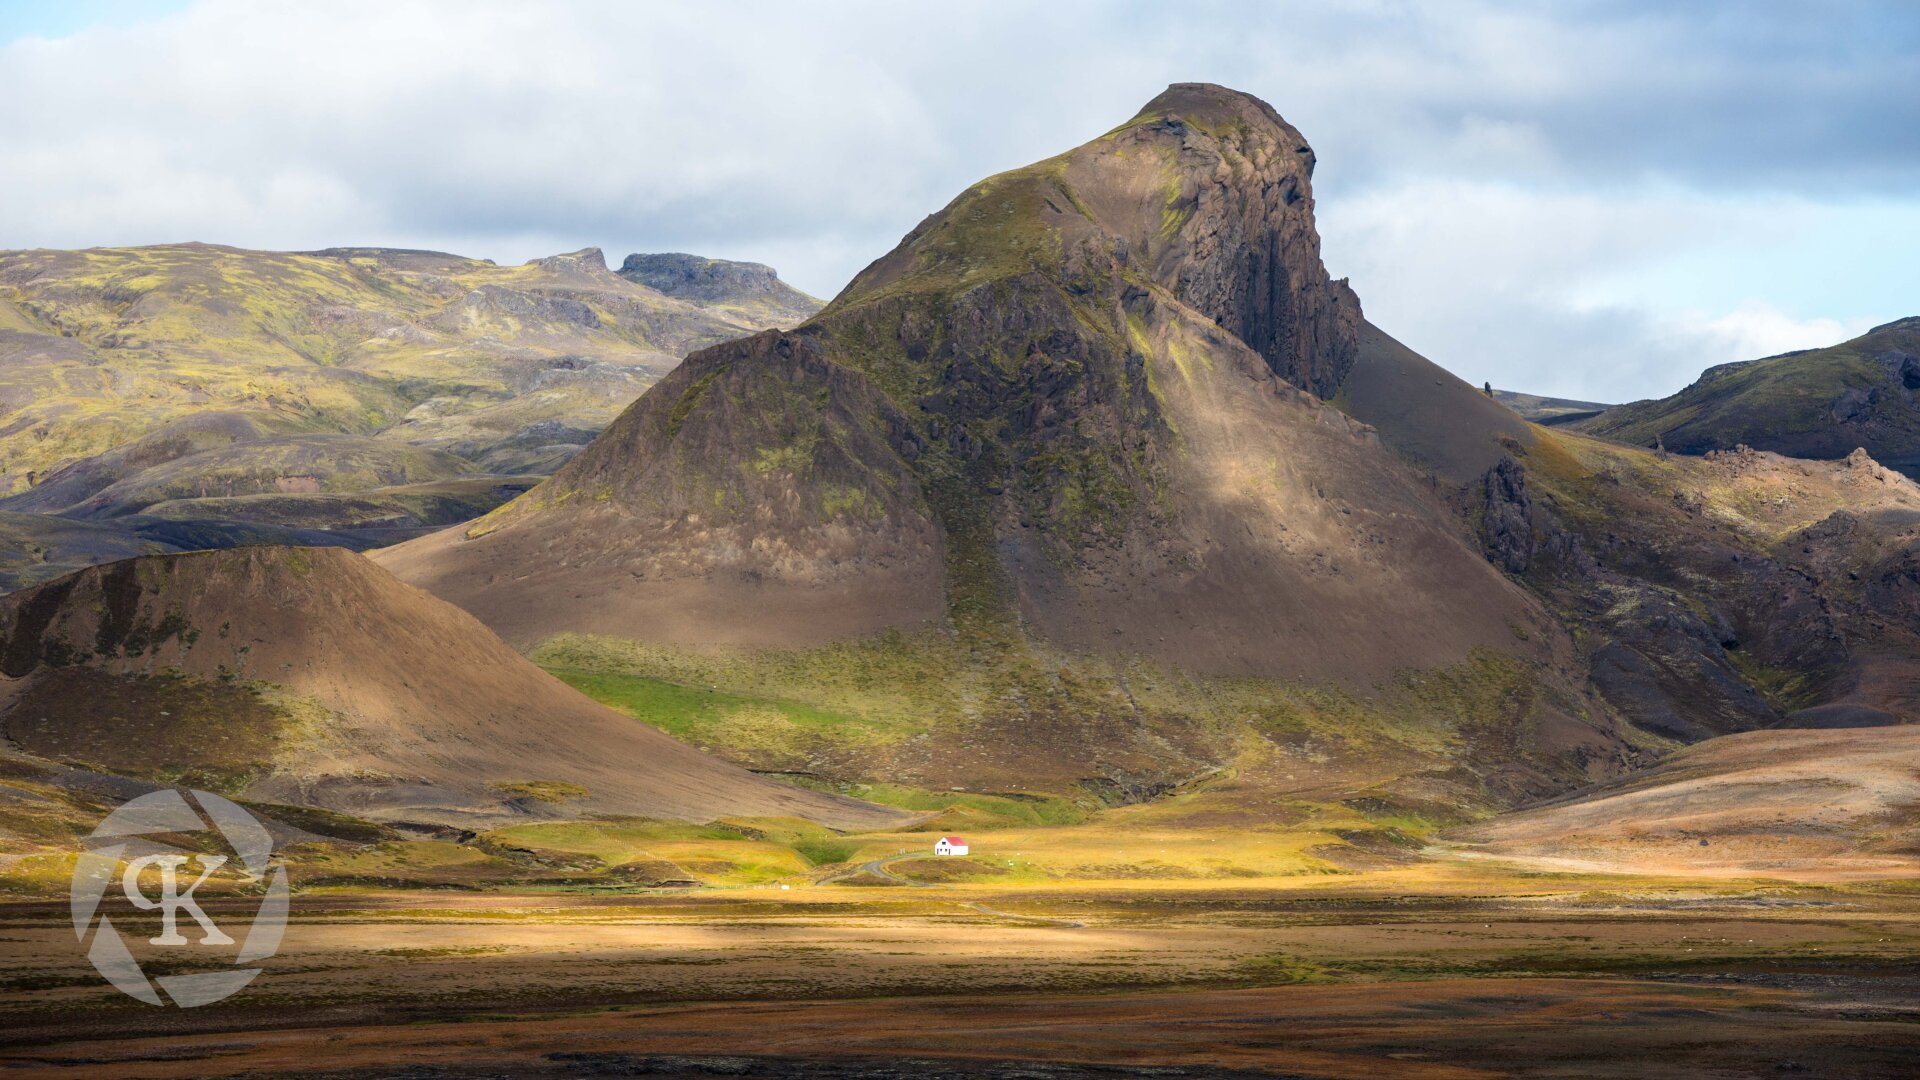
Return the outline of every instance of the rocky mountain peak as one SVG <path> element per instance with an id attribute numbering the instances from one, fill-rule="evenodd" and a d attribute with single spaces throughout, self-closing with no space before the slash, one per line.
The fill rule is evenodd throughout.
<path id="1" fill-rule="evenodd" d="M 1268 104 L 1250 95 L 1208 84 L 1176 83 L 1115 130 L 1060 156 L 981 181 L 919 226 L 896 249 L 861 273 L 826 314 L 912 295 L 957 296 L 984 284 L 1037 273 L 1085 294 L 1145 278 L 1228 330 L 1260 354 L 1276 376 L 1330 398 L 1356 357 L 1360 304 L 1345 282 L 1331 280 L 1321 260 L 1311 187 L 1315 155 L 1305 139 Z"/>
<path id="2" fill-rule="evenodd" d="M 1361 311 L 1358 299 L 1343 280 L 1331 280 L 1321 260 L 1311 184 L 1316 158 L 1306 139 L 1263 100 L 1209 83 L 1174 83 L 1111 138 L 1117 165 L 1149 148 L 1163 159 L 1158 217 L 1137 222 L 1135 228 L 1153 227 L 1153 242 L 1148 242 L 1153 277 L 1186 303 L 1207 314 L 1261 354 L 1278 375 L 1325 398 L 1332 395 L 1354 362 Z"/>
<path id="3" fill-rule="evenodd" d="M 618 271 L 619 276 L 676 299 L 700 305 L 715 305 L 732 308 L 747 307 L 762 312 L 768 322 L 794 326 L 820 310 L 821 302 L 781 281 L 774 267 L 758 263 L 724 260 L 683 253 L 637 253 L 628 255 Z"/>

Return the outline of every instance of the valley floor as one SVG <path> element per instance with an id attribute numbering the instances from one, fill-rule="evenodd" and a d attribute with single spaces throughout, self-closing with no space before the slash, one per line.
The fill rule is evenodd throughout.
<path id="1" fill-rule="evenodd" d="M 849 1077 L 1038 1076 L 1582 1077 L 1911 1076 L 1920 1068 L 1920 893 L 1911 882 L 1828 884 L 1517 874 L 1431 864 L 1337 878 L 1040 888 L 823 886 L 604 894 L 311 891 L 298 896 L 283 950 L 256 984 L 230 1001 L 189 1011 L 143 1007 L 103 986 L 76 948 L 64 901 L 19 901 L 0 908 L 0 1069 L 50 1077 L 620 1075 Z"/>

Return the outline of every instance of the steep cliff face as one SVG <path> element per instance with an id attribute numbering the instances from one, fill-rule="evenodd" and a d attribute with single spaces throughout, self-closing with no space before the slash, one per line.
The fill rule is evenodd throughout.
<path id="1" fill-rule="evenodd" d="M 699 304 L 752 312 L 759 325 L 795 325 L 820 310 L 821 302 L 782 281 L 773 267 L 758 263 L 723 260 L 682 253 L 637 253 L 628 255 L 617 273 L 622 277 L 666 295 Z"/>
<path id="2" fill-rule="evenodd" d="M 1076 291 L 1123 279 L 1158 286 L 1259 353 L 1277 376 L 1323 397 L 1331 396 L 1354 362 L 1361 306 L 1344 281 L 1331 281 L 1322 263 L 1311 185 L 1315 156 L 1303 136 L 1260 99 L 1210 84 L 1175 84 L 1115 130 L 1064 155 L 982 181 L 913 231 L 895 250 L 861 273 L 831 305 L 828 316 L 899 295 L 961 288 L 1033 269 L 1053 273 Z"/>
<path id="3" fill-rule="evenodd" d="M 1321 260 L 1311 183 L 1316 157 L 1304 138 L 1263 101 L 1244 95 L 1222 95 L 1206 84 L 1176 84 L 1142 110 L 1148 121 L 1113 142 L 1113 153 L 1124 156 L 1134 146 L 1172 149 L 1178 186 L 1169 183 L 1159 215 L 1155 234 L 1171 241 L 1156 249 L 1152 276 L 1261 354 L 1278 375 L 1322 397 L 1331 397 L 1355 361 L 1360 313 L 1359 300 L 1343 280 L 1331 281 Z"/>

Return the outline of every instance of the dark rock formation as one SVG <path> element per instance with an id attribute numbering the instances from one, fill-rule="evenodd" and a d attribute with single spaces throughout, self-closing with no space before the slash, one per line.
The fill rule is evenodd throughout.
<path id="1" fill-rule="evenodd" d="M 713 259 L 685 253 L 635 253 L 627 256 L 618 272 L 621 276 L 671 296 L 711 302 L 730 299 L 744 295 L 772 295 L 785 287 L 772 267 L 757 263 Z"/>
<path id="2" fill-rule="evenodd" d="M 1167 191 L 1163 225 L 1178 223 L 1177 242 L 1160 250 L 1154 273 L 1184 301 L 1205 312 L 1264 356 L 1276 374 L 1323 397 L 1331 397 L 1354 362 L 1361 311 L 1358 299 L 1344 280 L 1331 281 L 1321 261 L 1311 184 L 1316 158 L 1305 138 L 1266 103 L 1246 95 L 1225 96 L 1208 84 L 1175 84 L 1142 111 L 1158 117 L 1183 166 L 1177 188 Z"/>
<path id="3" fill-rule="evenodd" d="M 1482 478 L 1482 511 L 1480 531 L 1483 546 L 1490 560 L 1512 574 L 1524 574 L 1532 561 L 1536 544 L 1533 525 L 1531 500 L 1527 492 L 1525 470 L 1509 456 L 1501 461 Z"/>

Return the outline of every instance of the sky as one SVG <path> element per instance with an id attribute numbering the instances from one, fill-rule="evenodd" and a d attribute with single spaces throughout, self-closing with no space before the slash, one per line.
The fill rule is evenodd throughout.
<path id="1" fill-rule="evenodd" d="M 358 2 L 0 0 L 0 249 L 202 241 L 276 250 L 368 244 L 432 248 L 507 262 L 597 245 L 616 263 L 627 252 L 674 250 L 771 263 L 794 285 L 825 298 L 975 179 L 1051 155 L 1111 129 L 1172 81 L 1220 82 L 1269 100 L 1316 148 L 1316 204 L 1328 269 L 1351 280 L 1371 321 L 1472 382 L 1609 402 L 1672 393 L 1712 364 L 1836 342 L 1920 309 L 1920 5 L 1904 2 L 1647 3 L 1606 0 L 1298 3 L 892 3 Z"/>

